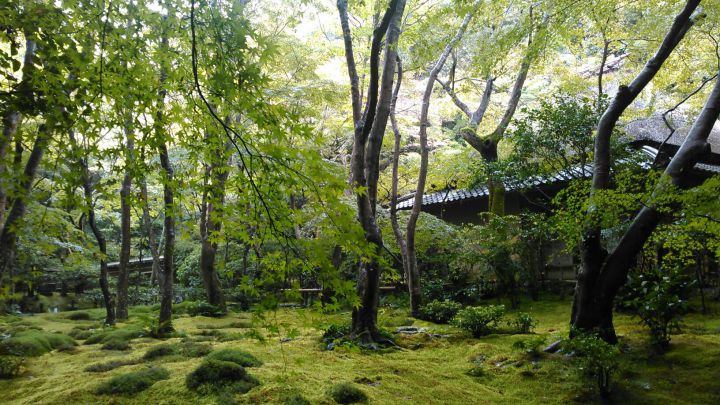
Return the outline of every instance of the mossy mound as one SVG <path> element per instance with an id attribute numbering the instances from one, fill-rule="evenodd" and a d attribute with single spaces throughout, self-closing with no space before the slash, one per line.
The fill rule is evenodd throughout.
<path id="1" fill-rule="evenodd" d="M 136 364 L 136 361 L 120 361 L 114 360 L 116 361 L 112 361 L 104 363 L 98 363 L 88 366 L 84 370 L 88 372 L 97 373 L 110 371 L 123 366 L 128 365 Z"/>
<path id="2" fill-rule="evenodd" d="M 148 388 L 158 381 L 168 379 L 170 374 L 166 369 L 155 367 L 151 367 L 146 369 L 127 373 L 116 376 L 102 383 L 96 390 L 96 394 L 107 395 L 132 395 L 142 391 Z"/>
<path id="3" fill-rule="evenodd" d="M 258 367 L 263 365 L 263 362 L 251 354 L 242 350 L 236 349 L 221 349 L 210 353 L 207 357 L 208 359 L 232 362 L 245 367 Z"/>
<path id="4" fill-rule="evenodd" d="M 244 393 L 248 391 L 259 384 L 258 380 L 247 373 L 244 367 L 234 362 L 210 359 L 207 359 L 196 369 L 186 377 L 186 385 L 189 389 L 204 392 L 231 391 L 237 393 Z"/>
<path id="5" fill-rule="evenodd" d="M 102 350 L 111 350 L 126 351 L 132 349 L 128 341 L 119 339 L 111 339 L 103 344 L 101 347 Z"/>
<path id="6" fill-rule="evenodd" d="M 94 331 L 92 328 L 76 327 L 75 327 L 67 334 L 77 340 L 85 340 L 89 338 L 89 337 L 93 335 Z"/>
<path id="7" fill-rule="evenodd" d="M 311 403 L 304 397 L 300 394 L 299 393 L 295 393 L 288 396 L 284 399 L 283 404 L 284 405 L 310 405 Z"/>
<path id="8" fill-rule="evenodd" d="M 340 383 L 330 387 L 327 393 L 334 401 L 341 404 L 362 403 L 367 402 L 367 395 L 361 390 L 351 383 Z"/>
<path id="9" fill-rule="evenodd" d="M 134 325 L 122 328 L 107 328 L 96 331 L 85 340 L 84 344 L 89 344 L 106 343 L 112 341 L 123 341 L 128 342 L 134 339 L 146 336 L 146 332 L 142 327 Z"/>
<path id="10" fill-rule="evenodd" d="M 8 338 L 0 341 L 0 355 L 29 356 L 39 356 L 65 345 L 76 345 L 75 341 L 72 337 L 58 333 L 54 333 L 33 329 L 29 329 L 18 332 L 16 332 Z"/>
<path id="11" fill-rule="evenodd" d="M 212 346 L 205 344 L 189 341 L 181 343 L 179 350 L 180 354 L 186 357 L 193 358 L 202 357 L 207 355 L 212 352 Z"/>
<path id="12" fill-rule="evenodd" d="M 154 346 L 147 350 L 143 356 L 143 360 L 150 361 L 162 357 L 173 355 L 178 353 L 177 348 L 169 344 L 159 344 L 161 345 Z"/>
<path id="13" fill-rule="evenodd" d="M 68 319 L 76 321 L 89 320 L 91 320 L 91 316 L 89 313 L 85 312 L 72 312 L 66 315 L 67 320 Z"/>

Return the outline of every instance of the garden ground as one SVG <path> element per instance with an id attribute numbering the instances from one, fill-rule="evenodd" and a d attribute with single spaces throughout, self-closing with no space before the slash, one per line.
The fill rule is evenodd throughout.
<path id="1" fill-rule="evenodd" d="M 262 366 L 247 370 L 262 383 L 245 394 L 237 394 L 234 399 L 240 403 L 283 403 L 289 395 L 300 394 L 313 404 L 335 403 L 326 393 L 334 383 L 351 382 L 366 393 L 371 404 L 411 403 L 420 404 L 548 404 L 597 401 L 591 383 L 581 381 L 569 357 L 557 354 L 534 358 L 513 347 L 516 341 L 542 336 L 548 344 L 567 334 L 570 305 L 568 299 L 545 297 L 539 302 L 523 302 L 519 310 L 530 313 L 539 322 L 534 335 L 519 335 L 505 331 L 475 340 L 453 326 L 437 325 L 408 318 L 404 309 L 381 308 L 380 324 L 390 331 L 409 324 L 427 329 L 429 333 L 395 336 L 400 349 L 374 352 L 341 345 L 328 352 L 320 342 L 323 327 L 349 320 L 349 313 L 322 314 L 314 310 L 289 308 L 267 313 L 264 322 L 245 312 L 233 312 L 222 318 L 181 315 L 174 322 L 181 336 L 162 341 L 146 337 L 130 340 L 131 350 L 101 350 L 101 344 L 79 344 L 74 351 L 55 351 L 36 357 L 29 357 L 21 376 L 11 380 L 0 380 L 0 403 L 21 404 L 119 403 L 142 404 L 217 403 L 216 395 L 201 395 L 186 389 L 185 378 L 202 362 L 201 358 L 167 356 L 148 361 L 141 358 L 148 349 L 161 344 L 179 345 L 184 341 L 200 341 L 214 348 L 238 348 L 251 353 L 264 362 Z M 692 313 L 684 317 L 682 332 L 672 336 L 671 350 L 663 355 L 654 354 L 650 348 L 646 329 L 629 316 L 618 313 L 615 323 L 622 338 L 623 354 L 613 393 L 614 401 L 623 403 L 702 404 L 720 403 L 720 319 L 717 315 L 718 307 L 712 307 L 708 315 Z M 171 376 L 134 395 L 112 396 L 95 394 L 96 388 L 110 377 L 145 368 L 149 365 L 158 365 L 168 370 Z M 7 330 L 20 325 L 68 334 L 75 328 L 97 327 L 103 316 L 100 309 L 83 311 L 90 314 L 90 320 L 71 320 L 66 313 L 0 318 L 0 326 Z M 123 329 L 139 328 L 154 315 L 148 307 L 134 307 L 129 322 L 117 326 Z M 106 372 L 87 372 L 87 366 L 115 360 L 132 363 Z"/>

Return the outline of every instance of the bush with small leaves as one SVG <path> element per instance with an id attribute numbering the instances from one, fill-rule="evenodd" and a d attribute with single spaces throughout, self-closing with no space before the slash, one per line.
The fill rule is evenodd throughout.
<path id="1" fill-rule="evenodd" d="M 252 376 L 248 375 L 244 367 L 233 362 L 219 360 L 207 359 L 186 377 L 186 385 L 189 389 L 204 392 L 214 392 L 222 390 L 229 390 L 243 393 L 248 391 L 260 383 Z"/>
<path id="2" fill-rule="evenodd" d="M 236 349 L 222 349 L 211 352 L 207 357 L 207 359 L 226 361 L 235 363 L 245 367 L 258 367 L 264 363 L 251 354 L 242 350 Z"/>
<path id="3" fill-rule="evenodd" d="M 453 301 L 447 300 L 442 301 L 438 300 L 434 300 L 420 307 L 420 311 L 423 319 L 436 323 L 445 324 L 449 322 L 458 312 L 462 308 L 461 304 Z"/>
<path id="4" fill-rule="evenodd" d="M 18 376 L 22 367 L 24 363 L 24 357 L 12 356 L 0 355 L 0 379 L 10 379 Z"/>
<path id="5" fill-rule="evenodd" d="M 516 315 L 513 319 L 508 321 L 508 325 L 512 328 L 518 333 L 525 334 L 531 333 L 534 328 L 537 324 L 537 321 L 529 313 L 521 312 L 516 314 Z"/>
<path id="6" fill-rule="evenodd" d="M 115 376 L 101 384 L 96 390 L 96 394 L 113 395 L 132 395 L 142 391 L 148 388 L 157 382 L 169 378 L 170 374 L 166 369 L 155 367 L 145 369 Z"/>
<path id="7" fill-rule="evenodd" d="M 488 305 L 486 306 L 470 307 L 460 310 L 452 320 L 452 324 L 471 333 L 474 337 L 478 337 L 490 334 L 500 321 L 505 311 L 504 305 Z"/>
<path id="8" fill-rule="evenodd" d="M 342 404 L 360 403 L 367 402 L 367 395 L 361 390 L 351 383 L 340 383 L 332 386 L 327 393 L 335 402 Z"/>
<path id="9" fill-rule="evenodd" d="M 573 358 L 579 374 L 586 378 L 595 379 L 602 398 L 608 398 L 611 391 L 611 378 L 618 370 L 619 365 L 618 358 L 620 352 L 616 345 L 609 344 L 594 334 L 578 334 L 578 335 L 564 342 L 562 347 L 564 351 L 574 354 Z"/>

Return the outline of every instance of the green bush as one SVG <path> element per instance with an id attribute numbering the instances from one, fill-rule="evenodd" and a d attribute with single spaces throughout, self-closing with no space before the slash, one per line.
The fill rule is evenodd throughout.
<path id="1" fill-rule="evenodd" d="M 38 356 L 56 349 L 64 345 L 76 345 L 74 339 L 69 336 L 58 333 L 53 333 L 32 329 L 28 329 L 23 331 L 17 332 L 12 336 L 0 341 L 0 355 L 31 356 Z"/>
<path id="2" fill-rule="evenodd" d="M 248 375 L 244 367 L 233 362 L 219 360 L 207 359 L 196 369 L 186 377 L 186 385 L 189 389 L 207 392 L 215 392 L 219 390 L 227 390 L 244 393 L 248 391 L 260 383 L 252 376 Z"/>
<path id="3" fill-rule="evenodd" d="M 209 359 L 232 362 L 245 367 L 257 367 L 262 366 L 263 362 L 247 352 L 237 349 L 221 349 L 210 353 L 206 358 Z"/>
<path id="4" fill-rule="evenodd" d="M 104 363 L 99 363 L 88 366 L 83 371 L 97 373 L 101 372 L 105 372 L 113 370 L 122 366 L 136 364 L 136 361 L 121 361 L 116 360 Z"/>
<path id="5" fill-rule="evenodd" d="M 490 334 L 500 321 L 506 308 L 502 305 L 488 305 L 486 306 L 470 307 L 460 310 L 452 320 L 452 324 L 471 333 L 474 337 L 478 337 Z"/>
<path id="6" fill-rule="evenodd" d="M 218 307 L 203 301 L 198 302 L 194 302 L 187 305 L 187 313 L 191 316 L 221 317 L 227 314 Z"/>
<path id="7" fill-rule="evenodd" d="M 24 363 L 24 357 L 12 356 L 0 355 L 0 379 L 10 379 L 15 377 L 19 375 L 22 367 Z"/>
<path id="8" fill-rule="evenodd" d="M 128 341 L 119 339 L 111 339 L 103 344 L 101 347 L 102 350 L 116 350 L 123 351 L 130 350 L 131 348 Z"/>
<path id="9" fill-rule="evenodd" d="M 446 324 L 455 316 L 462 307 L 459 303 L 453 301 L 447 300 L 442 301 L 438 300 L 434 300 L 420 307 L 422 318 L 435 323 Z"/>
<path id="10" fill-rule="evenodd" d="M 332 386 L 328 391 L 328 395 L 336 402 L 342 404 L 361 403 L 367 401 L 367 395 L 361 390 L 352 384 L 350 383 L 340 383 Z"/>
<path id="11" fill-rule="evenodd" d="M 151 367 L 143 370 L 135 371 L 113 377 L 99 386 L 96 391 L 97 394 L 114 395 L 131 395 L 142 391 L 148 388 L 158 381 L 168 379 L 170 374 L 166 369 L 155 367 Z"/>
<path id="12" fill-rule="evenodd" d="M 154 346 L 147 350 L 143 356 L 143 359 L 147 361 L 153 360 L 160 357 L 172 355 L 177 353 L 177 349 L 173 346 L 168 344 L 162 344 L 160 345 Z"/>
<path id="13" fill-rule="evenodd" d="M 512 320 L 508 321 L 508 325 L 515 331 L 518 333 L 525 334 L 531 333 L 534 328 L 537 324 L 537 322 L 529 313 L 521 312 L 516 314 L 516 315 Z"/>
<path id="14" fill-rule="evenodd" d="M 574 354 L 573 358 L 578 372 L 582 377 L 586 378 L 595 379 L 602 398 L 608 398 L 611 390 L 611 378 L 618 370 L 619 365 L 618 358 L 620 353 L 618 348 L 614 345 L 607 343 L 596 335 L 588 334 L 581 334 L 564 342 L 562 347 L 564 351 Z"/>
<path id="15" fill-rule="evenodd" d="M 91 315 L 86 312 L 73 312 L 67 315 L 67 319 L 78 321 L 81 320 L 91 320 Z"/>

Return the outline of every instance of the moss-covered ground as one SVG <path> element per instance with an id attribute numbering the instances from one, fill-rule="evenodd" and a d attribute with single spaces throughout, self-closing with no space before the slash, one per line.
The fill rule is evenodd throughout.
<path id="1" fill-rule="evenodd" d="M 514 348 L 512 343 L 530 336 L 502 332 L 475 340 L 454 327 L 409 319 L 403 309 L 381 308 L 380 323 L 391 331 L 410 322 L 442 337 L 423 334 L 395 337 L 401 349 L 367 352 L 355 347 L 337 347 L 331 351 L 323 350 L 320 340 L 323 325 L 349 320 L 349 313 L 323 314 L 311 309 L 288 309 L 266 314 L 266 321 L 253 320 L 250 313 L 233 313 L 221 318 L 180 316 L 173 322 L 180 335 L 169 339 L 135 338 L 130 341 L 130 351 L 101 350 L 102 343 L 80 344 L 72 351 L 55 351 L 36 357 L 29 357 L 21 376 L 11 380 L 0 380 L 0 404 L 73 404 L 77 403 L 158 404 L 212 404 L 220 400 L 226 403 L 229 396 L 187 390 L 185 379 L 204 359 L 180 354 L 187 342 L 200 342 L 216 349 L 234 348 L 247 351 L 263 362 L 262 366 L 246 369 L 262 383 L 245 394 L 235 394 L 229 398 L 241 403 L 283 403 L 286 398 L 299 394 L 313 404 L 335 403 L 328 395 L 329 387 L 348 381 L 364 391 L 372 404 L 557 404 L 573 402 L 591 403 L 597 400 L 588 384 L 581 382 L 568 357 L 544 354 L 535 360 Z M 615 323 L 622 338 L 624 351 L 614 390 L 614 402 L 645 404 L 720 404 L 720 319 L 717 315 L 718 308 L 712 308 L 708 315 L 692 313 L 684 317 L 682 333 L 673 335 L 670 351 L 662 355 L 655 354 L 650 348 L 646 330 L 634 318 L 618 313 Z M 539 322 L 534 332 L 549 343 L 567 334 L 570 304 L 567 299 L 545 297 L 541 302 L 524 302 L 519 310 L 531 313 Z M 99 326 L 103 313 L 99 310 L 83 310 L 91 315 L 91 320 L 70 320 L 66 313 L 0 318 L 0 327 L 8 328 L 18 324 L 66 334 L 77 328 L 93 329 Z M 169 378 L 160 380 L 138 394 L 113 396 L 96 394 L 97 388 L 112 377 L 145 369 L 149 366 L 160 366 L 169 372 Z M 130 320 L 118 328 L 138 329 L 152 314 L 148 307 L 132 308 Z M 151 347 L 163 345 L 178 345 L 177 353 L 145 360 L 143 356 Z M 123 365 L 106 372 L 85 372 L 87 366 L 119 360 Z"/>

